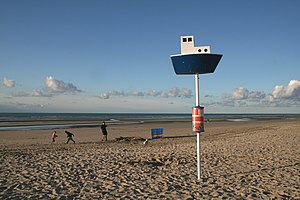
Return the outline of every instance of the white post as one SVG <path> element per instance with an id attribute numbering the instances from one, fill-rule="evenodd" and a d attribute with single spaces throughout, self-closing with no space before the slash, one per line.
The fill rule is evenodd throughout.
<path id="1" fill-rule="evenodd" d="M 200 104 L 199 99 L 200 101 L 199 94 L 199 79 L 198 74 L 195 74 L 195 86 L 196 90 L 195 88 L 196 98 L 196 106 L 199 106 Z"/>
<path id="2" fill-rule="evenodd" d="M 201 178 L 201 169 L 200 154 L 201 150 L 200 145 L 200 134 L 201 133 L 197 132 L 197 161 L 198 175 L 198 180 L 202 179 Z"/>
<path id="3" fill-rule="evenodd" d="M 201 153 L 200 140 L 200 132 L 197 132 L 197 166 L 198 176 L 198 180 L 202 179 L 201 178 L 201 164 L 200 159 L 201 161 L 200 157 Z M 199 78 L 198 74 L 195 74 L 195 82 L 196 90 L 195 88 L 196 98 L 196 106 L 200 106 L 199 84 Z"/>

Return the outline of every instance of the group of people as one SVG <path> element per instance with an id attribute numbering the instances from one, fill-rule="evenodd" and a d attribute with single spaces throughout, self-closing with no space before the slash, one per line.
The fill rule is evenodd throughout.
<path id="1" fill-rule="evenodd" d="M 66 135 L 67 135 L 67 139 L 68 139 L 66 143 L 67 144 L 68 144 L 70 140 L 74 142 L 72 143 L 75 143 L 75 140 L 73 138 L 74 134 L 68 131 L 65 131 Z M 55 130 L 52 134 L 51 139 L 52 137 L 52 141 L 51 144 L 55 142 L 57 137 L 58 137 L 57 133 Z"/>
<path id="2" fill-rule="evenodd" d="M 108 133 L 106 128 L 107 126 L 104 121 L 103 122 L 100 128 L 101 128 L 102 134 L 102 140 L 100 141 L 107 141 L 107 137 Z M 68 131 L 65 131 L 66 135 L 67 135 L 67 139 L 66 144 L 68 144 L 70 140 L 73 141 L 74 144 L 75 142 L 74 138 L 73 140 L 74 134 Z M 52 141 L 51 144 L 57 141 L 56 140 L 56 139 L 58 136 L 56 131 L 54 131 L 51 136 Z"/>

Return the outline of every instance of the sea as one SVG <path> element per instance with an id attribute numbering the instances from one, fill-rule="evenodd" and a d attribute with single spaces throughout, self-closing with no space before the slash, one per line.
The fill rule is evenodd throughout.
<path id="1" fill-rule="evenodd" d="M 159 120 L 163 119 L 174 120 L 184 119 L 188 120 L 191 119 L 191 114 L 185 113 L 0 113 L 0 131 L 19 130 L 36 130 L 58 128 L 62 128 L 99 127 L 102 121 L 106 121 L 107 123 L 116 125 L 123 124 L 140 124 L 145 122 L 143 120 L 155 119 Z M 216 121 L 239 122 L 261 120 L 287 120 L 300 119 L 300 114 L 205 114 L 205 121 Z"/>

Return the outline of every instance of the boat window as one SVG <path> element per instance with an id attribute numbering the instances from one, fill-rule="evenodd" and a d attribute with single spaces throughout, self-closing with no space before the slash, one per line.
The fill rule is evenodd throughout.
<path id="1" fill-rule="evenodd" d="M 187 38 L 183 38 L 183 42 L 187 42 Z"/>
<path id="2" fill-rule="evenodd" d="M 188 42 L 192 42 L 192 38 L 190 36 L 188 39 Z"/>
<path id="3" fill-rule="evenodd" d="M 201 49 L 198 49 L 198 52 L 201 52 Z"/>
<path id="4" fill-rule="evenodd" d="M 207 52 L 207 49 L 204 49 L 205 52 Z"/>

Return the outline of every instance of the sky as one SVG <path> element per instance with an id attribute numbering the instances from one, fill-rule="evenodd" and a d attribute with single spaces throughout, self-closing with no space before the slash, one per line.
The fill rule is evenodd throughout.
<path id="1" fill-rule="evenodd" d="M 211 74 L 200 75 L 200 103 L 205 106 L 205 113 L 300 113 L 300 0 L 265 0 L 191 1 L 167 0 L 163 1 L 127 0 L 87 0 L 61 0 L 57 1 L 43 0 L 0 0 L 0 112 L 52 112 L 117 113 L 121 112 L 132 113 L 190 113 L 195 103 L 195 80 L 193 75 L 175 75 L 169 55 L 180 54 L 180 35 L 194 35 L 195 46 L 210 45 L 212 53 L 224 54 L 215 72 Z"/>

